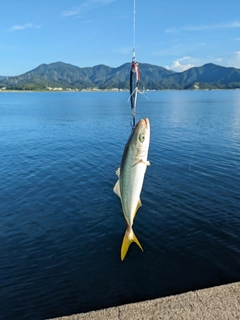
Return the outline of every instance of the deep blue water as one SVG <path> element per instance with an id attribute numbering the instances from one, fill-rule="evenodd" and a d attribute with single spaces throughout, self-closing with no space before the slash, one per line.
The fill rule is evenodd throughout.
<path id="1" fill-rule="evenodd" d="M 140 95 L 138 102 L 137 119 L 148 117 L 151 125 L 151 139 L 149 157 L 151 164 L 146 173 L 141 198 L 143 205 L 139 210 L 134 222 L 134 230 L 144 249 L 144 253 L 133 243 L 124 261 L 120 261 L 120 248 L 125 229 L 125 223 L 119 199 L 112 190 L 117 178 L 115 171 L 119 167 L 124 146 L 131 131 L 131 116 L 128 93 L 0 93 L 0 319 L 42 319 L 60 316 L 155 298 L 228 283 L 240 281 L 240 91 L 167 91 L 146 93 L 149 100 Z"/>

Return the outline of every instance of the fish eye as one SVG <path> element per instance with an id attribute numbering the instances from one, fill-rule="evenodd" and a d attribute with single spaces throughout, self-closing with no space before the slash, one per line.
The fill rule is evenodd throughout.
<path id="1" fill-rule="evenodd" d="M 144 134 L 140 133 L 139 138 L 139 140 L 142 144 L 144 142 L 145 138 Z"/>

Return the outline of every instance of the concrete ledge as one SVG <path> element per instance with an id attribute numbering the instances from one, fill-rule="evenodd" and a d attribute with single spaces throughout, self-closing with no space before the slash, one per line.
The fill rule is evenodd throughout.
<path id="1" fill-rule="evenodd" d="M 55 318 L 55 320 L 153 320 L 157 319 L 172 320 L 202 320 L 236 320 L 240 319 L 240 282 L 232 284 L 194 291 L 174 296 L 172 296 L 136 303 L 94 311 L 59 318 Z"/>

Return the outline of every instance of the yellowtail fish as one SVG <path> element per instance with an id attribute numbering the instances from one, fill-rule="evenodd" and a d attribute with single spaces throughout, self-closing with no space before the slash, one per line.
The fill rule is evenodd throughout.
<path id="1" fill-rule="evenodd" d="M 135 216 L 138 209 L 142 204 L 141 203 L 140 196 L 146 170 L 150 163 L 147 159 L 150 140 L 150 124 L 148 118 L 144 119 L 141 119 L 137 124 L 135 128 L 132 132 L 125 147 L 122 158 L 120 167 L 116 172 L 119 178 L 113 190 L 121 199 L 122 208 L 127 225 L 127 228 L 123 240 L 121 248 L 121 261 L 125 258 L 129 247 L 132 242 L 135 242 L 141 249 L 143 251 L 142 247 L 134 233 L 132 227 Z"/>

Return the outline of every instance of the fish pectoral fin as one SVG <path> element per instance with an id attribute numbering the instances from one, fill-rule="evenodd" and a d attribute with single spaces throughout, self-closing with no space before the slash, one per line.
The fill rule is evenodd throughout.
<path id="1" fill-rule="evenodd" d="M 133 231 L 132 227 L 128 225 L 127 229 L 124 236 L 121 248 L 121 260 L 123 261 L 128 251 L 129 247 L 133 241 L 134 242 L 135 242 L 140 248 L 143 252 L 143 249 L 141 245 Z"/>
<path id="2" fill-rule="evenodd" d="M 119 180 L 118 180 L 115 185 L 113 190 L 115 194 L 116 193 L 121 199 L 120 187 Z"/>
<path id="3" fill-rule="evenodd" d="M 137 161 L 133 166 L 133 167 L 140 163 L 144 163 L 146 166 L 150 166 L 150 161 L 145 161 L 141 159 Z"/>

